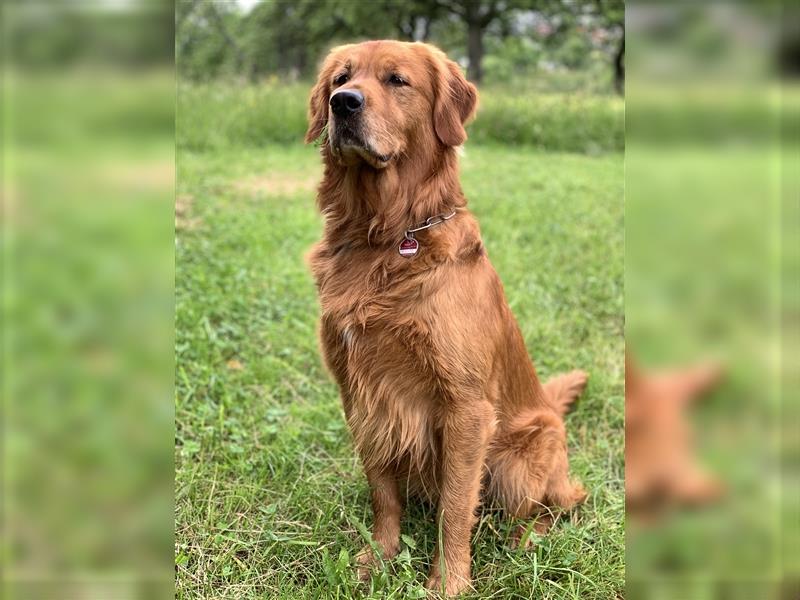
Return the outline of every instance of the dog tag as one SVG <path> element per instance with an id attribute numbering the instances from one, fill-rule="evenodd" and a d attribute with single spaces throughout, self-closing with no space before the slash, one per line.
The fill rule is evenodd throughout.
<path id="1" fill-rule="evenodd" d="M 399 252 L 401 256 L 407 257 L 411 257 L 417 253 L 419 248 L 419 244 L 417 240 L 412 237 L 406 237 L 399 246 Z"/>

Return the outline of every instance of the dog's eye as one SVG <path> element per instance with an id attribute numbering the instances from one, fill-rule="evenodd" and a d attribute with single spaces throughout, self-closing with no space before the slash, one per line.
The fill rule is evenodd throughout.
<path id="1" fill-rule="evenodd" d="M 405 86 L 409 85 L 407 81 L 400 76 L 396 74 L 391 74 L 388 79 L 388 83 L 395 86 Z"/>
<path id="2" fill-rule="evenodd" d="M 335 85 L 342 85 L 348 81 L 349 77 L 350 76 L 346 73 L 342 73 L 342 74 L 336 76 L 333 81 Z"/>

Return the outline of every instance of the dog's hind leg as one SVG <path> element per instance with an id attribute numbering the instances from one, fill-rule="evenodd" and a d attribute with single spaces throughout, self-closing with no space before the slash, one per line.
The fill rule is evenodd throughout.
<path id="1" fill-rule="evenodd" d="M 487 493 L 512 517 L 527 518 L 545 506 L 545 498 L 554 464 L 554 456 L 563 445 L 564 429 L 559 417 L 549 409 L 525 411 L 506 424 L 497 434 L 491 446 L 487 462 L 488 478 Z"/>
<path id="2" fill-rule="evenodd" d="M 569 476 L 569 468 L 566 447 L 565 445 L 554 457 L 555 464 L 548 481 L 546 492 L 546 501 L 549 506 L 557 507 L 564 510 L 568 510 L 581 503 L 586 499 L 587 494 L 583 486 L 578 482 L 572 480 Z"/>
<path id="3" fill-rule="evenodd" d="M 487 464 L 489 473 L 487 492 L 511 517 L 528 520 L 537 517 L 533 529 L 539 535 L 545 534 L 554 523 L 558 513 L 551 509 L 562 510 L 569 509 L 586 497 L 581 485 L 569 481 L 565 431 L 561 418 L 548 409 L 524 412 L 509 423 L 494 439 Z M 514 544 L 518 543 L 528 526 L 520 526 L 514 536 Z"/>

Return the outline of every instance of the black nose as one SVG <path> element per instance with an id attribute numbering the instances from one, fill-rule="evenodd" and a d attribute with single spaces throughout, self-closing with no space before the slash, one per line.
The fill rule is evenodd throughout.
<path id="1" fill-rule="evenodd" d="M 363 108 L 364 102 L 364 97 L 358 90 L 340 90 L 333 94 L 330 99 L 330 105 L 335 116 L 344 117 L 358 112 Z"/>

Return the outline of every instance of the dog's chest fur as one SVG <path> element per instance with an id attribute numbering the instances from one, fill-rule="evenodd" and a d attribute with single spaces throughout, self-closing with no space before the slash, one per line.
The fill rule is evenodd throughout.
<path id="1" fill-rule="evenodd" d="M 412 486 L 433 496 L 435 491 L 435 472 L 441 426 L 441 399 L 437 391 L 437 380 L 430 361 L 433 351 L 431 335 L 420 301 L 421 285 L 411 277 L 397 275 L 396 279 L 379 267 L 364 273 L 364 262 L 343 260 L 327 264 L 328 272 L 316 272 L 321 304 L 321 341 L 326 362 L 340 385 L 345 413 L 356 447 L 365 465 L 378 468 L 389 465 L 407 472 Z"/>

